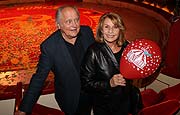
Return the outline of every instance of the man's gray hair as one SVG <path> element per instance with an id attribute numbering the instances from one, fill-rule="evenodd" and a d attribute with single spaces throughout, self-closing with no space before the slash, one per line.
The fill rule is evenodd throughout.
<path id="1" fill-rule="evenodd" d="M 64 6 L 62 6 L 58 8 L 56 12 L 55 19 L 57 24 L 60 24 L 60 20 L 62 11 L 63 9 L 68 7 L 73 8 L 76 12 L 79 18 L 80 16 L 77 6 L 76 8 L 76 6 L 66 5 Z"/>

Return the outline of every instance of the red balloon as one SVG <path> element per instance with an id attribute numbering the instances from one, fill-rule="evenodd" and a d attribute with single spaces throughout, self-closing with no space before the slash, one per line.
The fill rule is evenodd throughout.
<path id="1" fill-rule="evenodd" d="M 122 54 L 122 56 L 120 60 L 120 72 L 125 78 L 129 79 L 133 79 L 144 78 L 149 76 L 155 72 L 159 66 L 161 62 L 161 51 L 158 45 L 153 41 L 146 39 L 136 39 L 136 40 L 130 43 L 124 50 Z"/>

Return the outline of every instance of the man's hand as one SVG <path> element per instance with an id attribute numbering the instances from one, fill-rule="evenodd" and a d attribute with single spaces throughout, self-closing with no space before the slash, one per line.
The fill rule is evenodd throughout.
<path id="1" fill-rule="evenodd" d="M 26 113 L 18 110 L 19 111 L 16 111 L 14 115 L 26 115 Z"/>

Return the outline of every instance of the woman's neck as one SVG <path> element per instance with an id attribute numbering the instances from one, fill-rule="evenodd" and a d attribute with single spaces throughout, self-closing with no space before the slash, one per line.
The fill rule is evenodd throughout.
<path id="1" fill-rule="evenodd" d="M 116 53 L 120 51 L 121 47 L 118 46 L 116 42 L 106 42 L 106 43 L 111 49 L 113 53 Z"/>

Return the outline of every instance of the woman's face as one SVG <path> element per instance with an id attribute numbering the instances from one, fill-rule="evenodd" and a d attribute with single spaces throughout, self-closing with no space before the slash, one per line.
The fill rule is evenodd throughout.
<path id="1" fill-rule="evenodd" d="M 107 17 L 104 21 L 103 28 L 102 26 L 102 31 L 105 41 L 110 42 L 108 43 L 114 42 L 118 39 L 120 31 L 119 27 L 117 26 L 119 25 L 114 25 L 112 21 L 108 18 Z"/>

